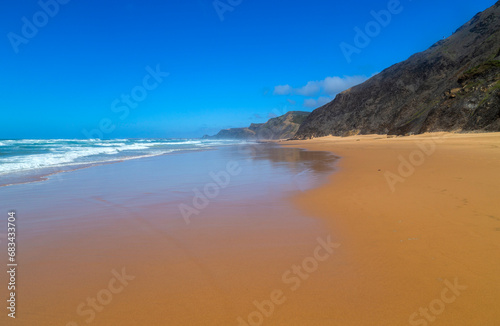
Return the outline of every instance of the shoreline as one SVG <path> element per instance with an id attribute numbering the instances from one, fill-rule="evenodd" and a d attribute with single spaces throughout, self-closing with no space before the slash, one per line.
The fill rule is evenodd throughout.
<path id="1" fill-rule="evenodd" d="M 300 213 L 288 200 L 291 195 L 312 187 L 328 173 L 333 156 L 326 152 L 317 153 L 265 144 L 241 148 L 230 146 L 214 151 L 191 152 L 184 155 L 166 155 L 76 171 L 55 182 L 41 182 L 30 185 L 0 188 L 3 204 L 17 211 L 19 219 L 19 229 L 23 231 L 19 241 L 23 276 L 19 283 L 19 314 L 16 322 L 20 325 L 79 325 L 91 322 L 95 326 L 108 324 L 237 325 L 238 318 L 245 318 L 256 309 L 253 302 L 265 300 L 275 287 L 288 291 L 291 285 L 282 283 L 282 275 L 295 263 L 300 262 L 318 246 L 318 237 L 327 242 L 328 235 L 322 222 Z M 116 273 L 129 275 L 133 280 L 119 293 L 113 293 L 113 300 L 100 296 Z M 195 206 L 192 199 L 212 183 L 219 181 L 219 188 L 204 207 Z M 276 314 L 265 322 L 289 325 L 295 315 Z M 181 203 L 195 208 L 199 211 L 187 224 L 180 210 Z M 224 173 L 236 169 L 241 173 L 232 173 L 230 180 L 224 181 Z M 97 298 L 97 308 L 93 309 L 86 298 Z M 301 300 L 303 287 L 294 297 Z M 6 275 L 0 275 L 0 283 L 6 282 Z"/>
<path id="2" fill-rule="evenodd" d="M 26 315 L 19 315 L 18 324 L 84 324 L 89 316 L 75 310 L 81 305 L 95 313 L 94 325 L 124 324 L 243 325 L 261 313 L 264 325 L 294 326 L 417 325 L 431 322 L 420 315 L 420 309 L 434 310 L 435 325 L 497 325 L 500 315 L 495 309 L 500 296 L 500 220 L 496 203 L 500 181 L 500 133 L 473 136 L 442 133 L 398 138 L 385 138 L 379 135 L 324 138 L 267 145 L 249 146 L 245 151 L 235 147 L 177 155 L 166 155 L 85 169 L 55 182 L 38 183 L 34 186 L 0 189 L 5 202 L 21 216 L 23 272 L 19 290 L 25 294 L 18 301 Z M 237 161 L 242 173 L 231 176 L 231 180 L 187 225 L 179 210 L 179 204 L 192 205 L 196 191 L 213 182 L 211 172 L 221 177 L 231 161 Z M 111 277 L 123 271 L 134 278 L 122 293 L 113 294 L 113 301 L 101 310 L 91 310 L 86 300 L 103 292 Z M 386 171 L 398 174 L 399 156 L 414 162 L 417 157 L 411 153 L 424 150 L 425 160 L 392 191 L 384 175 Z M 273 311 L 264 316 L 258 309 L 274 299 Z M 435 148 L 417 146 L 418 142 L 435 143 Z"/>
<path id="3" fill-rule="evenodd" d="M 348 254 L 338 259 L 333 275 L 341 275 L 338 279 L 340 286 L 330 290 L 330 300 L 335 309 L 325 315 L 343 325 L 369 325 L 375 322 L 390 325 L 423 325 L 437 320 L 444 325 L 496 325 L 500 320 L 500 313 L 495 307 L 500 298 L 500 214 L 497 202 L 500 179 L 500 133 L 475 133 L 469 134 L 431 133 L 412 136 L 391 138 L 381 135 L 365 135 L 345 137 L 326 137 L 308 140 L 281 142 L 282 146 L 328 151 L 341 158 L 335 164 L 335 171 L 324 185 L 293 197 L 292 202 L 303 211 L 326 222 L 331 231 L 335 230 L 342 247 Z M 440 293 L 451 283 L 464 290 L 442 309 Z M 421 312 L 420 308 L 435 312 L 427 316 Z M 319 294 L 328 292 L 318 287 L 313 290 Z"/>
<path id="4" fill-rule="evenodd" d="M 34 173 L 28 177 L 24 177 L 26 180 L 10 183 L 0 184 L 0 188 L 5 187 L 35 183 L 47 181 L 53 176 L 64 173 L 68 173 L 76 171 L 105 165 L 116 164 L 139 159 L 145 159 L 167 155 L 190 153 L 191 152 L 216 150 L 221 147 L 214 148 L 209 148 L 205 149 L 201 148 L 193 149 L 187 149 L 173 150 L 172 152 L 139 156 L 120 158 L 113 160 L 96 162 L 80 163 L 69 163 L 57 166 L 41 168 L 40 170 L 59 169 L 61 170 Z M 10 177 L 25 172 L 35 172 L 33 171 L 18 171 L 11 173 L 6 173 L 5 176 Z"/>

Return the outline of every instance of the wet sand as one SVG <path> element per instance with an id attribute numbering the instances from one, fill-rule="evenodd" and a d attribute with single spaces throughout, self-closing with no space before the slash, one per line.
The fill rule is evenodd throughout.
<path id="1" fill-rule="evenodd" d="M 1 316 L 1 325 L 298 325 L 499 325 L 500 318 L 500 220 L 498 200 L 500 179 L 500 134 L 457 135 L 433 134 L 392 139 L 382 136 L 329 137 L 310 141 L 285 142 L 269 151 L 260 146 L 234 150 L 211 151 L 151 158 L 101 166 L 58 175 L 44 182 L 0 188 L 2 212 L 15 207 L 19 218 L 18 245 L 19 259 L 18 318 L 14 321 Z M 192 204 L 193 188 L 201 189 L 213 180 L 208 173 L 226 171 L 231 160 L 243 169 L 187 224 L 179 211 L 179 204 Z M 399 156 L 418 165 L 398 173 Z M 419 162 L 418 140 L 426 151 Z M 331 151 L 342 158 L 338 161 L 323 151 Z M 385 177 L 391 172 L 393 190 Z M 6 284 L 5 274 L 0 277 L 0 284 Z M 307 148 L 309 152 L 286 147 Z M 332 174 L 332 162 L 337 172 Z"/>
<path id="2" fill-rule="evenodd" d="M 301 213 L 291 205 L 287 198 L 312 187 L 331 173 L 335 157 L 330 154 L 283 148 L 273 145 L 259 145 L 163 156 L 105 165 L 54 175 L 47 181 L 0 188 L 2 212 L 16 208 L 18 220 L 17 318 L 13 321 L 4 314 L 0 317 L 1 325 L 238 325 L 238 317 L 245 318 L 255 310 L 254 301 L 268 300 L 273 289 L 291 287 L 281 281 L 282 274 L 313 252 L 318 245 L 318 237 L 325 239 L 330 235 L 323 222 Z M 211 197 L 206 207 L 194 207 L 194 187 L 205 193 L 204 187 L 215 182 L 210 172 L 220 175 L 221 185 L 226 183 L 221 172 L 229 173 L 230 179 L 216 194 L 214 188 L 208 188 Z M 180 203 L 199 211 L 186 220 L 179 210 Z M 1 274 L 0 284 L 7 284 L 6 272 Z M 266 322 L 280 317 L 277 309 Z M 2 249 L 2 261 L 8 261 Z"/>
<path id="3" fill-rule="evenodd" d="M 343 250 L 346 254 L 330 274 L 321 276 L 328 284 L 329 278 L 337 278 L 337 285 L 331 289 L 321 288 L 322 279 L 315 288 L 311 284 L 309 302 L 328 297 L 332 309 L 322 313 L 324 318 L 331 318 L 334 325 L 500 325 L 500 218 L 500 134 L 452 134 L 438 133 L 408 137 L 388 138 L 384 136 L 356 136 L 345 138 L 327 137 L 309 141 L 287 142 L 287 146 L 295 146 L 312 150 L 329 150 L 342 157 L 338 164 L 339 172 L 331 176 L 328 184 L 296 197 L 295 202 L 304 210 L 328 222 L 330 228 L 339 232 Z M 317 320 L 309 325 L 328 325 Z M 299 303 L 285 313 L 301 308 Z"/>

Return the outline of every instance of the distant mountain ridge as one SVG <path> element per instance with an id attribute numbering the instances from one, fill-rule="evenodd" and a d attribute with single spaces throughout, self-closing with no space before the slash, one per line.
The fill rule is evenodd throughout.
<path id="1" fill-rule="evenodd" d="M 224 129 L 214 136 L 205 135 L 203 139 L 231 139 L 254 140 L 275 140 L 292 138 L 296 133 L 300 125 L 311 112 L 299 111 L 291 111 L 283 115 L 269 120 L 265 123 L 257 124 L 252 124 L 248 127 L 244 128 L 236 128 Z"/>
<path id="2" fill-rule="evenodd" d="M 365 82 L 341 93 L 331 102 L 313 111 L 301 125 L 294 138 L 301 139 L 331 135 L 342 136 L 354 134 L 395 134 L 399 135 L 439 131 L 500 131 L 500 2 L 473 17 L 470 21 L 458 29 L 452 36 L 438 42 L 425 51 L 415 54 L 405 61 L 391 66 Z"/>

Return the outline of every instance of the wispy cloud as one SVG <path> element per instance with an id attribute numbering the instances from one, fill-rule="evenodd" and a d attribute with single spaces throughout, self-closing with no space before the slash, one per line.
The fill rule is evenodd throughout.
<path id="1" fill-rule="evenodd" d="M 306 85 L 297 89 L 294 89 L 294 91 L 297 95 L 308 96 L 314 96 L 318 95 L 321 91 L 323 81 L 309 81 Z"/>
<path id="2" fill-rule="evenodd" d="M 287 95 L 291 94 L 293 90 L 291 86 L 289 85 L 279 85 L 281 86 L 276 86 L 273 93 L 275 95 Z"/>
<path id="3" fill-rule="evenodd" d="M 316 108 L 324 105 L 328 103 L 334 99 L 331 97 L 326 97 L 322 96 L 317 99 L 312 98 L 306 99 L 304 101 L 304 106 L 310 108 Z"/>
<path id="4" fill-rule="evenodd" d="M 326 94 L 333 95 L 337 94 L 356 85 L 360 84 L 367 80 L 368 78 L 364 76 L 346 76 L 342 77 L 328 77 L 321 81 L 323 87 Z"/>
<path id="5" fill-rule="evenodd" d="M 335 96 L 337 94 L 358 84 L 362 83 L 369 78 L 365 76 L 344 76 L 342 77 L 335 76 L 331 77 L 327 77 L 323 80 L 309 81 L 303 86 L 294 88 L 288 84 L 275 86 L 273 93 L 275 95 L 294 95 L 308 97 L 313 97 L 304 100 L 304 107 L 313 108 L 324 105 L 332 100 Z"/>
<path id="6" fill-rule="evenodd" d="M 326 77 L 325 79 L 317 81 L 309 81 L 303 87 L 294 88 L 289 85 L 279 85 L 274 88 L 273 95 L 287 95 L 316 96 L 323 94 L 331 96 L 335 95 L 347 89 L 366 81 L 369 78 L 365 76 L 347 76 L 341 77 L 336 76 L 332 77 Z"/>

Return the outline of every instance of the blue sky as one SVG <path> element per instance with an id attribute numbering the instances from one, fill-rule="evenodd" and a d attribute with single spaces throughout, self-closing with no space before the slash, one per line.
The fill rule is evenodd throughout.
<path id="1" fill-rule="evenodd" d="M 53 138 L 196 137 L 215 133 L 222 128 L 246 126 L 252 122 L 261 122 L 290 110 L 312 110 L 333 98 L 335 94 L 420 51 L 452 33 L 476 14 L 494 4 L 494 0 L 459 1 L 397 0 L 340 2 L 320 0 L 278 2 L 255 0 L 193 0 L 108 1 L 48 0 L 36 1 L 19 0 L 0 3 L 0 66 L 0 138 Z M 355 27 L 364 30 L 369 26 L 369 44 L 355 43 Z M 383 15 L 377 29 L 372 11 L 378 13 L 382 10 L 390 13 L 390 19 Z M 346 58 L 341 48 L 341 44 L 359 47 Z"/>

